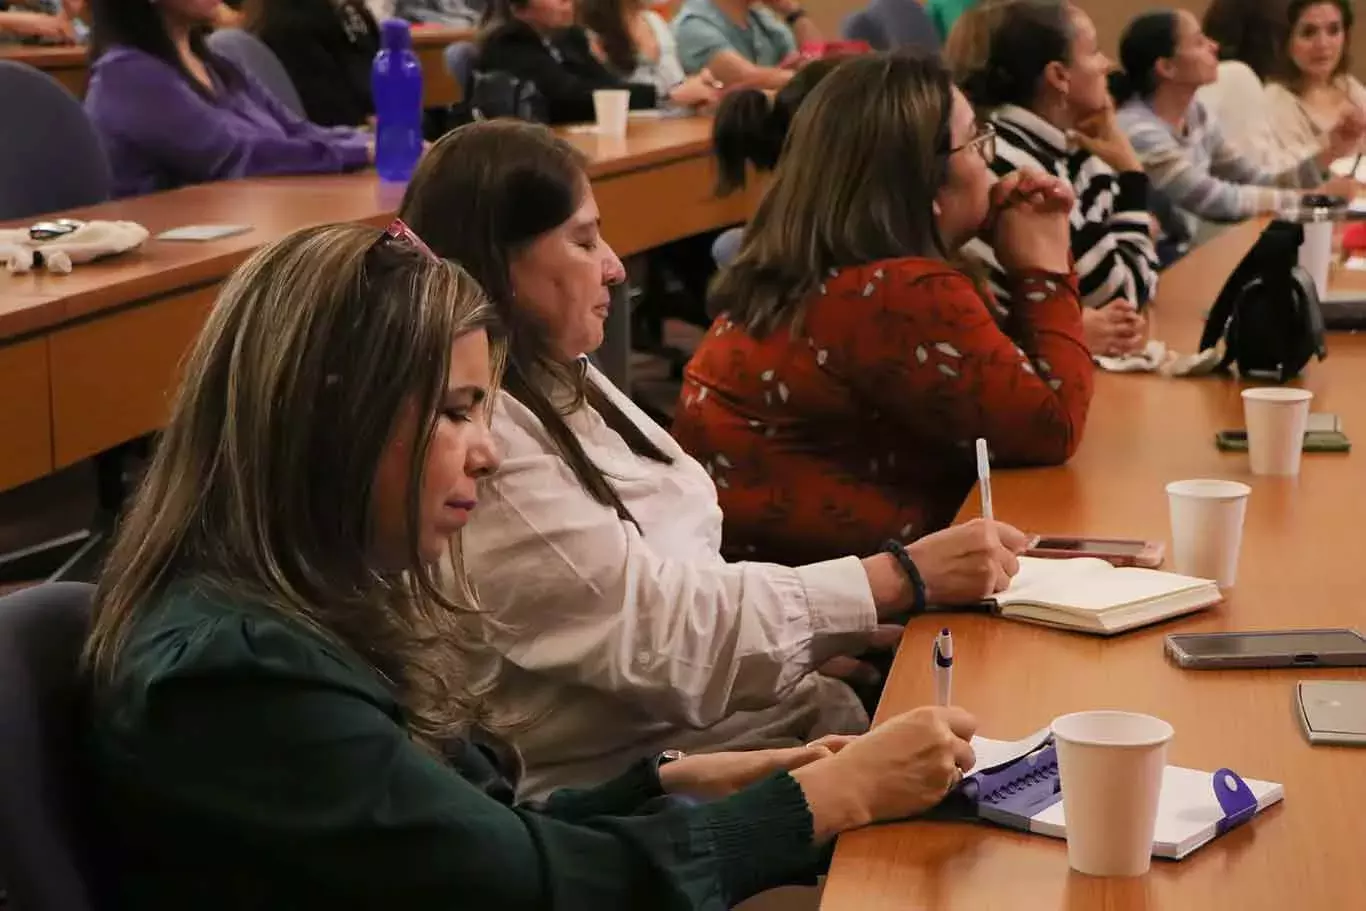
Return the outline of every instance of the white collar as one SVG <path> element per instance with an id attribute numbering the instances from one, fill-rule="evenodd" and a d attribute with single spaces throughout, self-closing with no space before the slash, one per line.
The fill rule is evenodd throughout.
<path id="1" fill-rule="evenodd" d="M 1006 104 L 992 112 L 992 118 L 1009 124 L 1031 135 L 1050 147 L 1059 157 L 1068 153 L 1070 144 L 1067 133 L 1028 109 L 1016 105 Z"/>

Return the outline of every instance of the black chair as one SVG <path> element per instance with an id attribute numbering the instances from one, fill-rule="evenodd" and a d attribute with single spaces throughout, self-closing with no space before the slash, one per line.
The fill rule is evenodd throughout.
<path id="1" fill-rule="evenodd" d="M 0 888 L 9 890 L 6 907 L 19 911 L 92 911 L 94 889 L 83 842 L 88 830 L 82 825 L 77 750 L 81 698 L 77 671 L 80 651 L 89 624 L 93 586 L 80 583 L 48 583 L 0 598 Z"/>

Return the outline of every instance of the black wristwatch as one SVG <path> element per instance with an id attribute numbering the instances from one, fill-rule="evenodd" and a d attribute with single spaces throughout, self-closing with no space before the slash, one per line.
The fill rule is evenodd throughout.
<path id="1" fill-rule="evenodd" d="M 895 540 L 889 540 L 883 545 L 883 550 L 892 555 L 911 584 L 913 592 L 913 603 L 909 613 L 916 614 L 924 612 L 927 606 L 926 587 L 922 576 L 918 568 L 903 544 Z"/>
<path id="2" fill-rule="evenodd" d="M 806 11 L 800 7 L 797 8 L 788 13 L 784 18 L 786 23 L 790 26 L 796 25 L 796 22 L 807 15 Z"/>

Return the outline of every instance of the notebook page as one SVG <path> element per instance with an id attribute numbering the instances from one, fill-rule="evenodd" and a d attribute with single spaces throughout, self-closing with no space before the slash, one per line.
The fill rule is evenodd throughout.
<path id="1" fill-rule="evenodd" d="M 1164 773 L 1154 837 L 1153 852 L 1155 856 L 1177 859 L 1182 858 L 1215 837 L 1217 824 L 1223 813 L 1213 789 L 1213 773 L 1168 765 Z M 1066 837 L 1064 801 L 1060 801 L 1034 817 L 1030 826 L 1031 831 L 1059 838 Z M 1243 779 L 1259 802 L 1259 811 L 1283 799 L 1283 788 L 1280 784 L 1252 779 Z"/>
<path id="2" fill-rule="evenodd" d="M 976 762 L 970 771 L 979 771 L 992 769 L 1009 763 L 1019 759 L 1038 749 L 1050 735 L 1050 729 L 1046 727 L 1019 740 L 1006 742 L 978 736 L 974 736 L 970 743 L 976 755 Z"/>
<path id="3" fill-rule="evenodd" d="M 1052 559 L 1020 557 L 1020 570 L 1006 591 L 995 596 L 998 604 L 1036 604 L 1064 609 L 1079 613 L 1098 612 L 1156 599 L 1211 584 L 1206 580 L 1155 570 L 1128 567 L 1116 568 L 1101 560 L 1093 558 Z"/>

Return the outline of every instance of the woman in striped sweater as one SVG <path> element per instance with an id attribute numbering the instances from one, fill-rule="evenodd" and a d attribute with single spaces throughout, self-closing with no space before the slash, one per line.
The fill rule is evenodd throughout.
<path id="1" fill-rule="evenodd" d="M 1077 199 L 1070 217 L 1072 249 L 1082 299 L 1085 339 L 1093 354 L 1115 356 L 1135 352 L 1146 343 L 1146 321 L 1140 312 L 1156 290 L 1158 264 L 1147 206 L 1148 181 L 1140 162 L 1117 124 L 1105 81 L 1112 64 L 1098 48 L 1096 30 L 1087 13 L 1061 0 L 1008 0 L 971 10 L 966 16 L 986 18 L 977 24 L 983 46 L 974 52 L 950 42 L 949 53 L 967 54 L 975 60 L 949 62 L 965 93 L 980 108 L 988 109 L 997 134 L 998 153 L 992 168 L 999 177 L 1023 168 L 1036 168 L 1071 184 Z M 979 238 L 964 248 L 964 253 L 987 267 L 993 291 L 1002 307 L 1010 303 L 1004 274 L 991 248 Z"/>
<path id="2" fill-rule="evenodd" d="M 1198 236 L 1201 220 L 1225 223 L 1296 208 L 1306 190 L 1355 197 L 1359 186 L 1349 179 L 1330 179 L 1328 168 L 1334 160 L 1356 152 L 1366 132 L 1366 120 L 1357 112 L 1349 112 L 1330 130 L 1318 152 L 1281 172 L 1266 171 L 1241 156 L 1225 139 L 1219 124 L 1195 99 L 1196 90 L 1216 80 L 1218 45 L 1204 34 L 1199 21 L 1188 11 L 1147 12 L 1130 23 L 1122 36 L 1120 51 L 1124 73 L 1114 82 L 1121 108 L 1118 117 L 1143 164 L 1155 191 L 1152 205 L 1161 225 L 1164 260 L 1182 254 Z"/>

